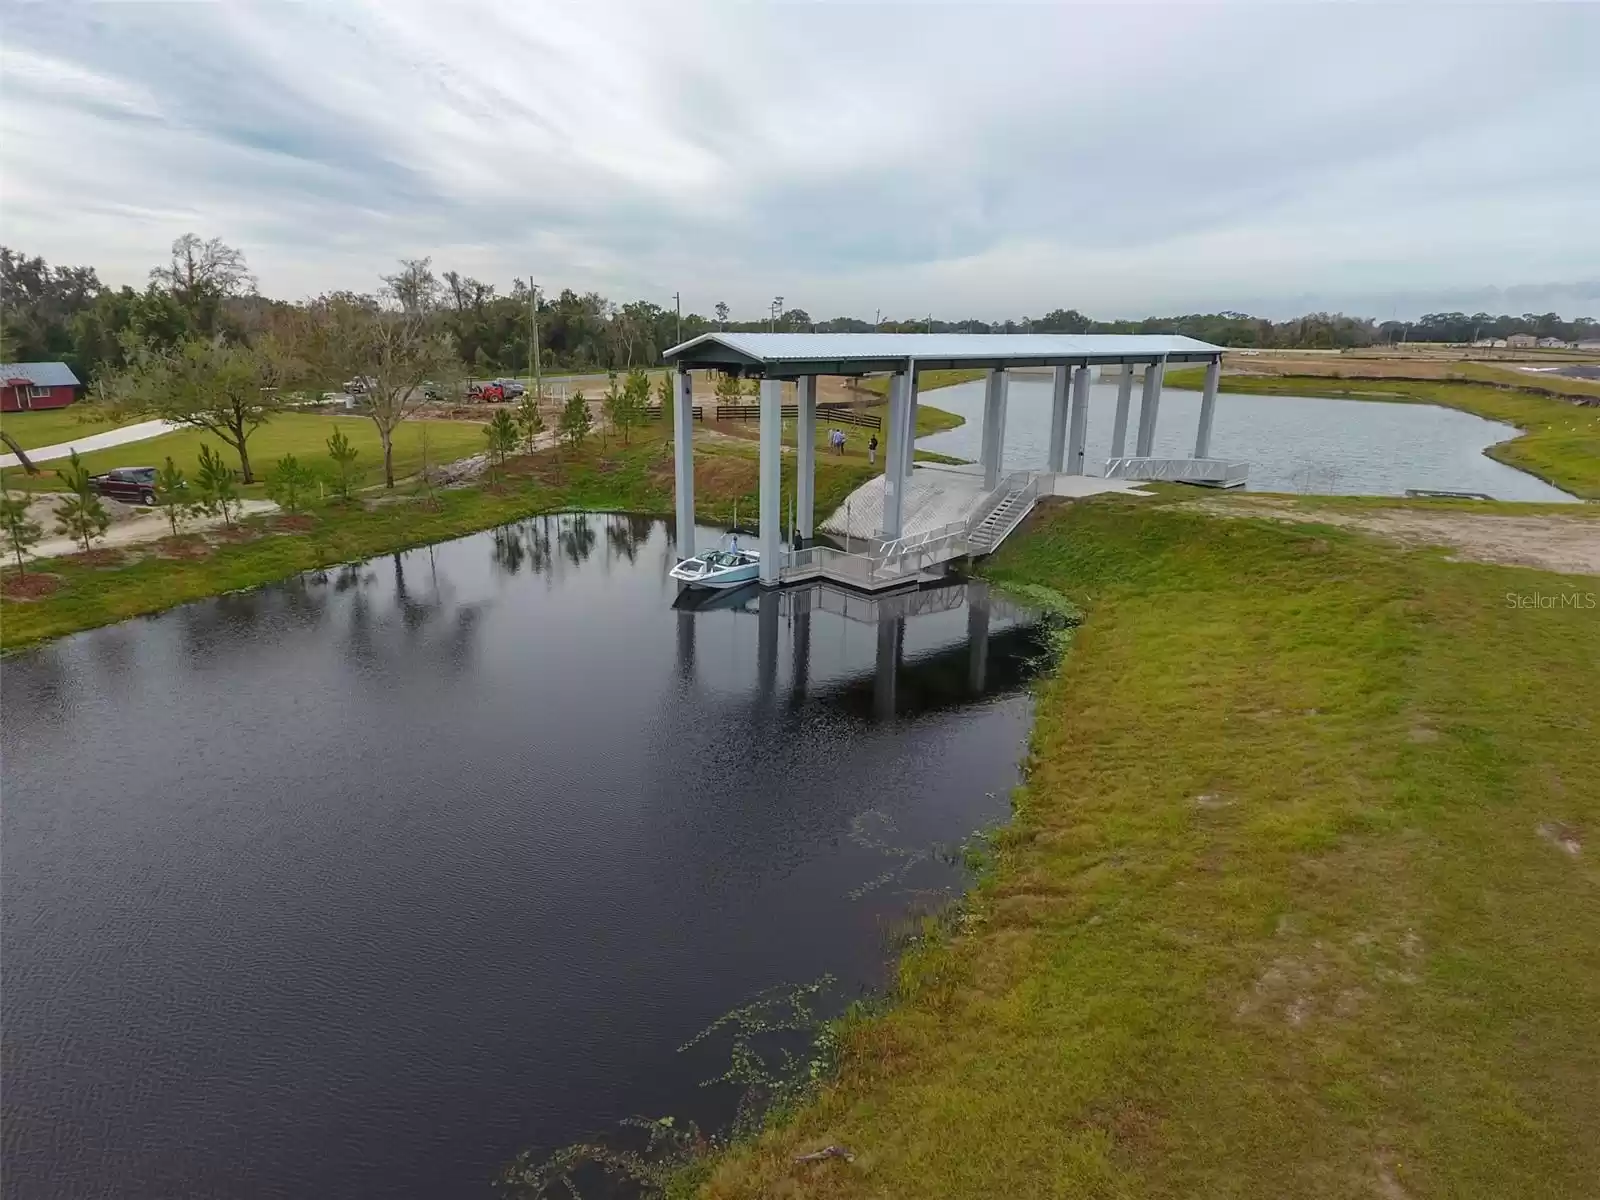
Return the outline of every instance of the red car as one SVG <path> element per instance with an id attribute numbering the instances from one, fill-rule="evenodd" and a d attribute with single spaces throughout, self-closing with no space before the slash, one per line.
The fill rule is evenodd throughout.
<path id="1" fill-rule="evenodd" d="M 155 501 L 157 469 L 153 467 L 124 467 L 91 477 L 89 481 L 90 490 L 100 495 L 131 504 L 153 505 Z"/>

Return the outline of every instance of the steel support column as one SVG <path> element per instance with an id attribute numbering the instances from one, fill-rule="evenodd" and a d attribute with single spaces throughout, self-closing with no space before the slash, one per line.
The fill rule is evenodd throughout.
<path id="1" fill-rule="evenodd" d="M 891 377 L 888 394 L 887 415 L 889 427 L 884 453 L 883 491 L 880 537 L 885 540 L 900 538 L 902 529 L 903 495 L 905 489 L 903 440 L 906 433 L 906 391 L 909 383 L 906 373 L 902 372 Z"/>
<path id="2" fill-rule="evenodd" d="M 1194 454 L 1195 459 L 1208 459 L 1216 399 L 1220 381 L 1220 357 L 1209 361 L 1206 370 Z"/>
<path id="3" fill-rule="evenodd" d="M 816 420 L 816 376 L 803 376 L 798 381 L 796 525 L 799 537 L 808 545 L 813 538 L 814 512 L 815 446 Z"/>
<path id="4" fill-rule="evenodd" d="M 1068 366 L 1056 366 L 1053 370 L 1051 419 L 1048 447 L 1047 464 L 1048 470 L 1059 473 L 1064 470 L 1065 445 L 1067 432 L 1069 384 L 1072 368 Z"/>
<path id="5" fill-rule="evenodd" d="M 1157 360 L 1147 365 L 1141 401 L 1140 418 L 1136 446 L 1136 455 L 1140 457 L 1150 457 L 1153 451 L 1153 443 L 1158 413 L 1164 367 L 1163 360 Z"/>
<path id="6" fill-rule="evenodd" d="M 906 434 L 903 440 L 903 477 L 909 481 L 913 469 L 915 450 L 918 399 L 917 392 L 917 370 L 916 365 L 913 360 L 908 366 L 906 392 L 907 397 L 906 410 Z"/>
<path id="7" fill-rule="evenodd" d="M 675 375 L 674 396 L 674 443 L 676 522 L 676 552 L 680 560 L 695 556 L 695 526 L 693 448 L 693 394 L 692 373 L 680 369 Z"/>
<path id="8" fill-rule="evenodd" d="M 987 492 L 998 487 L 1001 475 L 1006 414 L 1008 377 L 1003 369 L 990 369 L 987 376 L 982 436 L 982 463 L 984 470 L 984 487 Z"/>
<path id="9" fill-rule="evenodd" d="M 779 581 L 782 551 L 781 508 L 781 483 L 782 381 L 774 379 L 762 379 L 760 386 L 759 442 L 759 509 L 760 581 L 765 586 L 775 586 Z"/>
<path id="10" fill-rule="evenodd" d="M 1127 431 L 1129 419 L 1133 378 L 1133 364 L 1124 363 L 1119 381 L 1112 444 L 1109 456 L 1116 458 L 1124 457 Z"/>
<path id="11" fill-rule="evenodd" d="M 1069 474 L 1085 475 L 1085 450 L 1087 419 L 1092 371 L 1088 365 L 1078 367 L 1073 379 L 1066 469 Z"/>

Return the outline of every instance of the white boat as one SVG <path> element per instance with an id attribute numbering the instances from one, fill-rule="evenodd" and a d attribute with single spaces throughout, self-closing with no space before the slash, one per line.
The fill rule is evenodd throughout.
<path id="1" fill-rule="evenodd" d="M 721 589 L 738 587 L 756 580 L 759 576 L 760 556 L 756 551 L 739 549 L 736 540 L 727 548 L 710 552 L 681 561 L 668 572 L 673 578 L 695 587 Z"/>

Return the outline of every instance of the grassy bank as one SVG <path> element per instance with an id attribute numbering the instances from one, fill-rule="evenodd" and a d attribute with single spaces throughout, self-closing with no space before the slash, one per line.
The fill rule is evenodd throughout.
<path id="1" fill-rule="evenodd" d="M 294 454 L 303 463 L 319 469 L 328 465 L 326 440 L 336 428 L 360 451 L 356 466 L 369 482 L 382 480 L 382 449 L 374 423 L 365 417 L 283 412 L 255 432 L 247 442 L 256 478 L 263 479 L 282 455 Z M 196 472 L 200 446 L 207 443 L 237 467 L 236 453 L 214 435 L 189 428 L 135 443 L 82 454 L 82 461 L 93 474 L 122 466 L 161 465 L 168 456 L 192 478 Z M 423 460 L 423 433 L 427 435 L 429 461 L 436 465 L 484 450 L 484 424 L 470 421 L 430 420 L 404 422 L 396 432 L 394 452 L 396 476 L 417 473 Z M 29 476 L 20 468 L 6 469 L 3 473 L 4 486 L 18 490 L 59 490 L 62 486 L 55 472 L 62 462 L 41 463 L 39 476 Z M 259 483 L 244 491 L 247 496 L 264 495 L 264 487 Z"/>
<path id="2" fill-rule="evenodd" d="M 671 449 L 662 430 L 636 433 L 630 446 L 590 444 L 577 456 L 548 451 L 512 459 L 504 485 L 440 490 L 432 500 L 408 489 L 352 505 L 315 505 L 305 531 L 267 533 L 276 521 L 249 522 L 247 540 L 208 545 L 199 558 L 169 557 L 155 545 L 109 556 L 116 565 L 106 566 L 71 558 L 51 560 L 28 568 L 58 576 L 57 592 L 41 600 L 0 602 L 0 646 L 9 651 L 45 639 L 151 612 L 199 598 L 274 581 L 304 570 L 449 538 L 543 511 L 562 508 L 608 509 L 667 515 L 673 511 L 674 476 Z M 756 519 L 758 489 L 757 447 L 724 442 L 696 447 L 696 513 L 705 521 L 727 523 L 736 509 L 745 524 Z M 815 503 L 819 514 L 829 513 L 872 472 L 863 461 L 818 458 Z M 784 495 L 793 495 L 793 456 L 785 464 Z"/>
<path id="3" fill-rule="evenodd" d="M 1026 786 L 956 936 L 934 939 L 901 961 L 888 1015 L 845 1023 L 841 1077 L 784 1126 L 715 1164 L 706 1196 L 997 1196 L 1294 1197 L 1590 1196 L 1600 1167 L 1600 878 L 1591 866 L 1600 795 L 1600 609 L 1517 606 L 1520 598 L 1600 594 L 1600 580 L 1445 561 L 1437 552 L 1407 553 L 1334 529 L 1206 518 L 1181 503 L 1103 499 L 1040 512 L 991 564 L 997 580 L 1055 589 L 1087 612 L 1068 657 L 1040 693 Z M 796 1165 L 793 1157 L 836 1142 L 856 1159 Z"/>
<path id="4" fill-rule="evenodd" d="M 1600 500 L 1600 406 L 1583 405 L 1516 388 L 1484 384 L 1387 379 L 1366 381 L 1312 376 L 1266 376 L 1223 374 L 1221 385 L 1223 391 L 1276 395 L 1293 395 L 1436 404 L 1461 410 L 1519 427 L 1521 435 L 1487 449 L 1488 456 L 1527 472 L 1584 499 Z M 1203 383 L 1203 372 L 1197 369 L 1171 370 L 1164 379 L 1168 387 L 1199 389 Z"/>
<path id="5" fill-rule="evenodd" d="M 917 395 L 921 395 L 940 388 L 973 381 L 984 378 L 986 371 L 981 369 L 941 369 L 925 371 L 918 374 Z M 887 395 L 889 381 L 887 377 L 874 377 L 861 380 L 862 389 Z M 922 432 L 919 421 L 919 433 Z"/>

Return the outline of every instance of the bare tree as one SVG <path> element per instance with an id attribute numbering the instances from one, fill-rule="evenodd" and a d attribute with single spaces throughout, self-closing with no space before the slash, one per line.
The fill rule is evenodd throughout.
<path id="1" fill-rule="evenodd" d="M 215 238 L 204 240 L 194 233 L 187 233 L 173 242 L 169 264 L 151 269 L 150 280 L 170 292 L 174 298 L 193 318 L 201 331 L 212 334 L 223 301 L 227 298 L 247 294 L 256 290 L 256 279 L 248 270 L 243 252 Z"/>
<path id="2" fill-rule="evenodd" d="M 445 385 L 459 375 L 461 367 L 454 339 L 442 326 L 440 308 L 441 290 L 427 258 L 402 261 L 401 271 L 384 278 L 384 287 L 375 298 L 338 293 L 315 300 L 305 309 L 304 355 L 322 371 L 333 377 L 360 376 L 366 380 L 366 390 L 358 397 L 360 409 L 375 423 L 383 449 L 385 485 L 394 487 L 393 440 L 399 425 L 427 402 L 427 384 Z"/>

